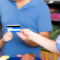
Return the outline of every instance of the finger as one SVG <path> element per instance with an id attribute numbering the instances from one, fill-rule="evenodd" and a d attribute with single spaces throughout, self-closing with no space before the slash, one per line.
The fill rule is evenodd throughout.
<path id="1" fill-rule="evenodd" d="M 7 42 L 7 36 L 6 35 L 3 37 L 5 42 L 6 40 Z"/>
<path id="2" fill-rule="evenodd" d="M 22 57 L 21 60 L 26 60 L 26 58 L 23 59 Z"/>
<path id="3" fill-rule="evenodd" d="M 8 35 L 8 34 L 7 32 L 4 36 L 4 40 L 7 41 L 11 40 L 12 37 Z"/>
<path id="4" fill-rule="evenodd" d="M 17 55 L 17 57 L 22 57 L 24 55 Z"/>
<path id="5" fill-rule="evenodd" d="M 23 55 L 21 60 L 30 60 L 30 56 L 29 58 L 28 54 L 25 54 Z"/>
<path id="6" fill-rule="evenodd" d="M 13 37 L 12 33 L 8 31 L 5 35 L 7 35 L 8 38 L 12 38 Z"/>
<path id="7" fill-rule="evenodd" d="M 26 60 L 24 59 L 26 58 L 24 54 L 21 59 L 22 60 Z"/>
<path id="8" fill-rule="evenodd" d="M 10 34 L 7 33 L 4 35 L 7 39 L 9 36 L 8 35 Z"/>
<path id="9" fill-rule="evenodd" d="M 25 30 L 23 29 L 18 30 L 21 32 L 22 32 Z"/>
<path id="10" fill-rule="evenodd" d="M 24 38 L 24 39 L 28 36 L 23 33 L 21 33 L 20 37 Z"/>
<path id="11" fill-rule="evenodd" d="M 30 57 L 25 60 L 36 60 L 32 57 Z"/>
<path id="12" fill-rule="evenodd" d="M 11 33 L 6 33 L 6 34 L 8 38 L 13 37 L 9 34 Z"/>
<path id="13" fill-rule="evenodd" d="M 25 36 L 25 35 L 21 33 L 17 33 L 17 34 L 21 39 L 22 41 L 26 41 L 27 40 L 27 36 Z"/>
<path id="14" fill-rule="evenodd" d="M 35 60 L 34 56 L 33 58 L 32 56 L 30 60 Z"/>
<path id="15" fill-rule="evenodd" d="M 21 29 L 18 31 L 25 33 L 25 31 L 28 29 Z"/>
<path id="16" fill-rule="evenodd" d="M 6 41 L 8 41 L 12 38 L 7 36 L 9 35 L 4 36 L 6 37 Z"/>
<path id="17" fill-rule="evenodd" d="M 16 33 L 20 38 L 21 33 Z"/>
<path id="18" fill-rule="evenodd" d="M 31 58 L 26 57 L 22 60 L 31 60 Z"/>
<path id="19" fill-rule="evenodd" d="M 10 36 L 13 36 L 11 32 L 9 30 L 8 32 Z"/>
<path id="20" fill-rule="evenodd" d="M 20 29 L 19 31 L 30 30 L 27 28 L 25 29 Z"/>
<path id="21" fill-rule="evenodd" d="M 22 33 L 17 33 L 17 35 L 21 38 L 25 37 L 26 36 Z"/>
<path id="22" fill-rule="evenodd" d="M 28 41 L 28 37 L 24 37 L 26 36 L 22 37 L 21 36 L 21 40 L 25 42 Z"/>
<path id="23" fill-rule="evenodd" d="M 21 35 L 20 37 L 25 40 L 29 37 L 25 35 Z"/>
<path id="24" fill-rule="evenodd" d="M 20 34 L 22 33 L 17 33 L 17 34 L 20 38 L 24 37 Z"/>

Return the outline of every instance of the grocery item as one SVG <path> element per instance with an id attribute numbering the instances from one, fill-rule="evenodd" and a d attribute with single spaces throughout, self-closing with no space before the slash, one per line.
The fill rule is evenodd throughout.
<path id="1" fill-rule="evenodd" d="M 52 13 L 51 15 L 51 19 L 55 21 L 59 21 L 60 19 L 60 13 Z"/>
<path id="2" fill-rule="evenodd" d="M 59 56 L 56 54 L 49 52 L 44 51 L 40 51 L 40 58 L 43 60 L 60 60 L 60 56 Z"/>
<path id="3" fill-rule="evenodd" d="M 0 60 L 6 60 L 10 57 L 8 56 L 2 56 L 1 58 L 0 56 Z"/>

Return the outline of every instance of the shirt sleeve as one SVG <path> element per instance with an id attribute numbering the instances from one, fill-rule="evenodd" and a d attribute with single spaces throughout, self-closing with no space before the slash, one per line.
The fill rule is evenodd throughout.
<path id="1" fill-rule="evenodd" d="M 38 33 L 41 32 L 48 32 L 46 31 L 51 32 L 52 30 L 52 26 L 51 19 L 50 12 L 49 8 L 45 2 L 44 2 L 42 7 L 39 9 L 38 18 L 37 26 L 38 28 Z"/>
<path id="2" fill-rule="evenodd" d="M 59 34 L 56 40 L 56 46 L 58 51 L 60 52 L 60 36 Z"/>

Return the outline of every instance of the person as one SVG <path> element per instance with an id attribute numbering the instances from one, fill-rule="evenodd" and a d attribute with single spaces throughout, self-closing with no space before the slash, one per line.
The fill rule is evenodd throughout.
<path id="1" fill-rule="evenodd" d="M 20 33 L 17 33 L 17 35 L 21 38 L 27 39 L 26 38 L 30 39 L 43 47 L 48 50 L 56 54 L 60 55 L 60 34 L 58 37 L 56 42 L 52 40 L 46 38 L 38 34 L 33 32 L 29 29 L 20 29 Z M 19 57 L 19 56 L 18 55 L 18 57 Z"/>
<path id="2" fill-rule="evenodd" d="M 38 44 L 37 44 L 31 40 L 25 39 L 27 40 L 25 40 L 21 38 L 18 37 L 16 33 L 7 32 L 7 27 L 5 26 L 10 25 L 21 25 L 21 29 L 28 28 L 32 30 L 33 32 L 38 33 L 38 34 L 43 36 L 47 38 L 49 38 L 49 34 L 52 30 L 52 26 L 51 21 L 50 12 L 48 7 L 46 3 L 42 0 L 0 0 L 0 20 L 2 25 L 1 34 L 0 46 L 1 52 L 1 56 L 6 55 L 8 55 L 12 57 L 16 57 L 17 54 L 21 54 L 21 57 L 23 54 L 22 60 L 23 58 L 23 57 L 27 56 L 29 57 L 26 57 L 26 60 L 28 59 L 28 58 L 32 60 L 35 56 L 38 57 L 39 57 L 40 52 L 41 48 L 42 47 Z"/>

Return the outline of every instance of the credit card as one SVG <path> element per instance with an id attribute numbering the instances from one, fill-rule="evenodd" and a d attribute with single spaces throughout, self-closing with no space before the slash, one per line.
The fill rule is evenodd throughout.
<path id="1" fill-rule="evenodd" d="M 18 30 L 22 28 L 21 27 L 20 25 L 7 25 L 7 31 L 14 32 L 21 32 Z"/>

